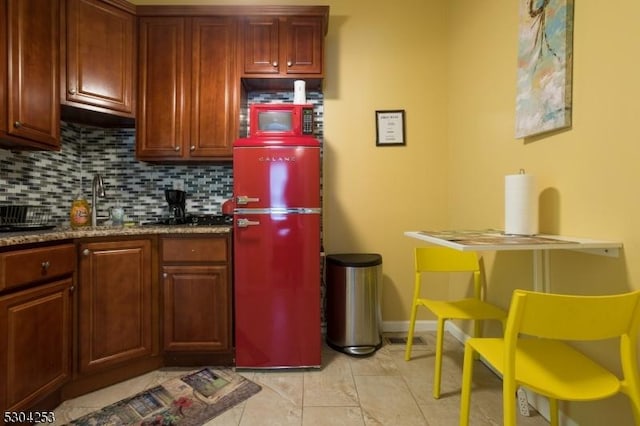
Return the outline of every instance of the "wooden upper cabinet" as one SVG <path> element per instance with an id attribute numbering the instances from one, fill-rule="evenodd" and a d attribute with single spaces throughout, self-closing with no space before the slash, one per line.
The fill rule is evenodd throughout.
<path id="1" fill-rule="evenodd" d="M 232 18 L 209 18 L 202 17 L 193 19 L 192 26 L 191 55 L 191 104 L 189 157 L 194 158 L 206 158 L 231 157 L 233 141 L 238 137 L 238 120 L 237 96 L 239 81 L 235 73 L 236 37 L 236 20 Z"/>
<path id="2" fill-rule="evenodd" d="M 322 16 L 285 16 L 279 17 L 256 16 L 243 19 L 242 34 L 243 57 L 244 63 L 242 72 L 244 77 L 255 77 L 260 74 L 286 76 L 286 77 L 307 76 L 321 77 L 323 73 L 323 61 L 324 21 Z"/>
<path id="3" fill-rule="evenodd" d="M 136 124 L 137 144 L 137 157 L 145 159 L 182 159 L 182 147 L 186 138 L 184 127 L 190 105 L 184 101 L 188 87 L 189 74 L 185 69 L 185 18 L 154 17 L 152 18 L 139 18 L 139 80 L 138 84 L 139 96 L 138 111 Z"/>
<path id="4" fill-rule="evenodd" d="M 59 0 L 44 1 L 38 0 L 0 0 L 0 7 L 0 112 L 0 140 L 2 145 L 14 148 L 22 148 L 56 150 L 60 149 L 59 136 L 60 132 L 59 121 L 60 114 L 59 99 Z"/>
<path id="5" fill-rule="evenodd" d="M 247 18 L 243 21 L 242 30 L 244 66 L 243 71 L 244 74 L 277 74 L 281 71 L 279 67 L 280 63 L 279 19 L 271 17 L 253 17 Z"/>
<path id="6" fill-rule="evenodd" d="M 133 118 L 135 114 L 135 36 L 136 22 L 134 14 L 100 0 L 66 0 L 66 7 L 62 14 L 67 32 L 61 37 L 61 48 L 63 65 L 61 102 L 66 105 Z"/>
<path id="7" fill-rule="evenodd" d="M 137 159 L 160 162 L 215 161 L 222 159 L 231 159 L 233 141 L 238 135 L 238 103 L 239 81 L 235 73 L 236 37 L 236 19 L 232 17 L 159 17 L 140 17 L 139 24 L 139 98 L 137 127 Z"/>

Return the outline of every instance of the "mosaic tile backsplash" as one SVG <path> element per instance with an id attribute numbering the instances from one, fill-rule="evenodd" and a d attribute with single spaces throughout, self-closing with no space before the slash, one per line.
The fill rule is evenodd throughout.
<path id="1" fill-rule="evenodd" d="M 107 196 L 98 203 L 100 216 L 107 216 L 109 208 L 118 204 L 124 207 L 126 220 L 135 222 L 152 220 L 167 216 L 169 212 L 164 197 L 164 190 L 179 187 L 187 192 L 187 213 L 220 214 L 222 202 L 232 196 L 233 184 L 232 164 L 198 165 L 162 165 L 140 162 L 135 159 L 135 129 L 106 129 L 87 127 L 70 123 L 61 123 L 62 150 L 58 152 L 34 151 L 11 151 L 0 149 L 0 204 L 22 204 L 49 207 L 52 224 L 65 225 L 69 223 L 69 212 L 73 199 L 81 192 L 90 202 L 92 178 L 97 172 L 102 175 Z M 293 92 L 257 92 L 248 94 L 246 103 L 293 102 Z M 323 125 L 323 99 L 321 93 L 307 92 L 307 102 L 315 105 L 316 123 L 316 137 L 322 141 Z M 246 128 L 246 106 L 241 113 L 241 124 Z"/>

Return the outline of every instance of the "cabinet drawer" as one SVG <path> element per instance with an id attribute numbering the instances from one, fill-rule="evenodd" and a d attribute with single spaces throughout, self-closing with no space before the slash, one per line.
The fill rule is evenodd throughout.
<path id="1" fill-rule="evenodd" d="M 227 253 L 227 245 L 226 238 L 214 238 L 199 237 L 195 238 L 162 238 L 162 258 L 164 262 L 210 262 L 215 261 L 220 262 L 224 262 L 228 260 Z"/>
<path id="2" fill-rule="evenodd" d="M 43 247 L 13 251 L 0 254 L 0 290 L 18 286 L 32 282 L 48 279 L 72 273 L 75 269 L 76 260 L 75 253 L 75 248 L 73 244 L 65 244 L 63 245 L 48 247 Z"/>

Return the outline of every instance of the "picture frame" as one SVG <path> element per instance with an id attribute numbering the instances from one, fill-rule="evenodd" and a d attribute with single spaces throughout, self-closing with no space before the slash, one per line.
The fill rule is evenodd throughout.
<path id="1" fill-rule="evenodd" d="M 376 124 L 376 146 L 399 146 L 406 145 L 405 124 L 405 110 L 375 110 Z"/>

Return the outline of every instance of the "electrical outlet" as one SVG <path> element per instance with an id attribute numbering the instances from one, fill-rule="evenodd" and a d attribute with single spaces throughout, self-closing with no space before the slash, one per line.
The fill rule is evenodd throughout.
<path id="1" fill-rule="evenodd" d="M 526 416 L 526 417 L 530 416 L 530 411 L 527 396 L 525 391 L 521 386 L 517 391 L 517 396 L 519 411 L 522 416 Z"/>

